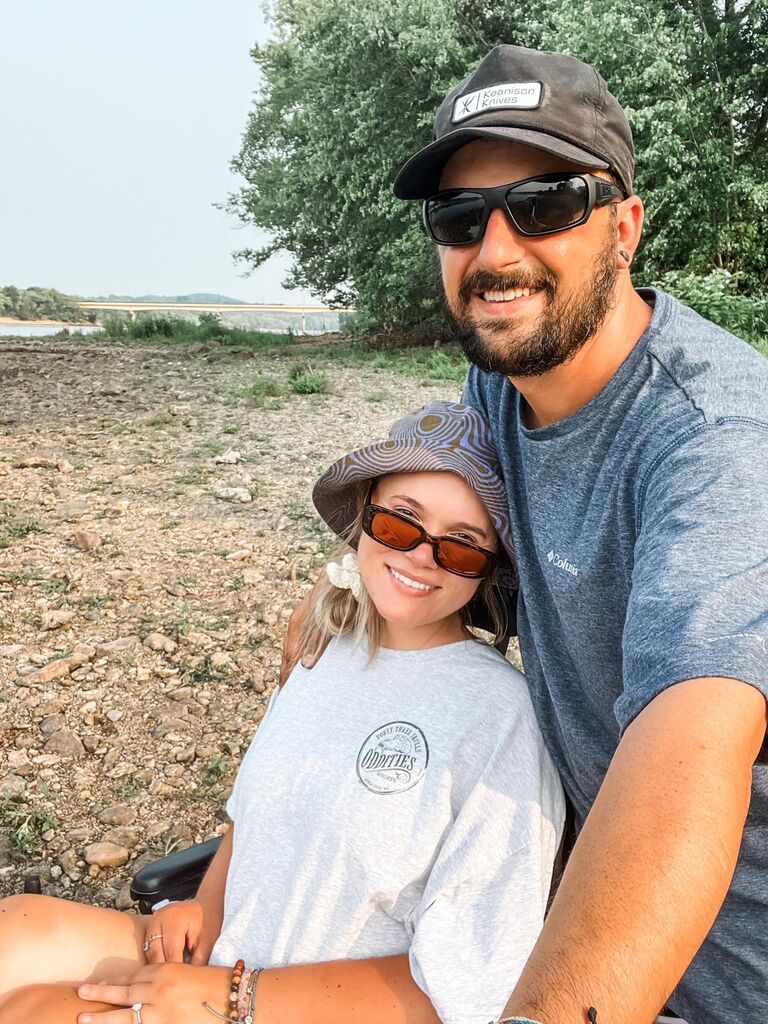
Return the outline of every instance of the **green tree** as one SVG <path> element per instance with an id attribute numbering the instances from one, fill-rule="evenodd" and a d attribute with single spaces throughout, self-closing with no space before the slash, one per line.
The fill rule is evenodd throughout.
<path id="1" fill-rule="evenodd" d="M 646 200 L 647 220 L 639 270 L 647 282 L 673 270 L 706 276 L 713 268 L 730 272 L 732 284 L 747 292 L 768 292 L 768 3 L 763 0 L 584 0 L 577 5 L 552 4 L 548 44 L 596 65 L 626 109 L 632 125 L 637 153 L 636 191 Z"/>
<path id="2" fill-rule="evenodd" d="M 382 0 L 371 6 L 355 0 L 278 0 L 274 8 L 275 38 L 252 53 L 264 76 L 264 85 L 252 111 L 235 168 L 248 182 L 231 200 L 230 207 L 244 219 L 270 231 L 273 241 L 260 250 L 239 253 L 255 267 L 281 248 L 295 256 L 289 284 L 306 287 L 336 305 L 356 304 L 362 320 L 387 327 L 405 322 L 414 323 L 434 315 L 437 310 L 429 244 L 422 233 L 415 206 L 395 200 L 391 188 L 397 169 L 414 148 L 430 140 L 433 114 L 445 91 L 501 37 L 530 45 L 538 42 L 539 28 L 533 22 L 518 31 L 519 15 L 492 5 L 461 0 Z"/>
<path id="3" fill-rule="evenodd" d="M 83 312 L 78 305 L 76 300 L 54 289 L 36 287 L 21 289 L 14 286 L 6 286 L 0 289 L 0 312 L 7 316 L 22 320 L 50 319 L 68 322 L 80 322 L 83 318 Z"/>
<path id="4" fill-rule="evenodd" d="M 646 240 L 637 268 L 647 282 L 669 271 L 705 275 L 715 267 L 729 272 L 735 289 L 764 293 L 768 288 L 767 75 L 766 0 L 582 0 L 580 4 L 535 0 L 523 8 L 507 0 L 382 0 L 371 6 L 355 0 L 275 0 L 273 39 L 252 53 L 264 76 L 234 167 L 247 182 L 230 200 L 230 208 L 243 219 L 271 232 L 270 244 L 237 254 L 255 267 L 280 248 L 294 255 L 289 284 L 306 287 L 335 305 L 355 304 L 365 325 L 390 327 L 430 320 L 436 312 L 432 249 L 420 229 L 416 208 L 393 197 L 392 181 L 403 160 L 430 139 L 433 114 L 446 91 L 500 41 L 563 50 L 597 65 L 627 109 L 635 132 L 638 152 L 637 188 L 646 200 L 649 213 Z"/>

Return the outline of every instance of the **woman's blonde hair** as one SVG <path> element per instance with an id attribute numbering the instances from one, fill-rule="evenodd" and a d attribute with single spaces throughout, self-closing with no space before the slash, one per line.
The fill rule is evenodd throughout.
<path id="1" fill-rule="evenodd" d="M 367 637 L 369 659 L 373 658 L 380 647 L 383 630 L 383 619 L 364 587 L 360 599 L 356 599 L 350 589 L 340 589 L 332 584 L 324 572 L 317 586 L 311 611 L 306 617 L 301 631 L 300 649 L 309 652 L 321 651 L 332 637 L 351 635 L 357 644 Z M 506 616 L 490 575 L 482 579 L 474 599 L 484 601 L 493 630 L 493 645 L 503 639 L 506 631 Z M 363 511 L 376 480 L 367 483 L 360 490 L 357 499 L 357 511 L 342 544 L 331 554 L 331 560 L 343 557 L 350 547 L 356 550 L 362 531 Z M 463 625 L 470 626 L 469 605 L 465 605 L 459 612 Z"/>

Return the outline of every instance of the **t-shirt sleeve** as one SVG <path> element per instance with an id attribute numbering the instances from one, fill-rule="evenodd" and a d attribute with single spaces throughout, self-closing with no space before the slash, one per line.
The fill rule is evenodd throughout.
<path id="1" fill-rule="evenodd" d="M 475 409 L 487 418 L 487 404 L 483 386 L 483 375 L 475 365 L 471 365 L 467 373 L 461 398 L 461 402 Z"/>
<path id="2" fill-rule="evenodd" d="M 413 935 L 409 953 L 412 974 L 445 1024 L 481 1024 L 499 1017 L 541 930 L 552 879 L 553 864 L 562 833 L 565 807 L 559 780 L 544 746 L 529 704 L 521 712 L 508 714 L 509 724 L 502 730 L 489 724 L 489 733 L 498 739 L 482 771 L 457 809 L 452 827 L 438 853 L 420 901 L 405 924 Z"/>
<path id="3" fill-rule="evenodd" d="M 232 822 L 236 822 L 238 818 L 243 788 L 250 774 L 249 765 L 252 753 L 259 741 L 259 737 L 273 711 L 281 691 L 280 687 L 276 687 L 269 701 L 266 711 L 244 756 L 237 774 L 232 792 L 226 804 L 227 813 Z"/>
<path id="4" fill-rule="evenodd" d="M 641 515 L 635 547 L 635 560 L 623 640 L 624 687 L 615 707 L 616 719 L 623 730 L 657 694 L 679 681 L 717 675 L 746 681 L 768 696 L 768 427 L 751 421 L 733 420 L 706 427 L 673 449 L 644 477 L 638 503 Z"/>

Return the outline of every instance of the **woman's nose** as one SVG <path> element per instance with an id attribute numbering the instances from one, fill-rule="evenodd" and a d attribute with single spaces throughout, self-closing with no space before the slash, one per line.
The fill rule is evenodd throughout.
<path id="1" fill-rule="evenodd" d="M 407 553 L 414 565 L 426 567 L 435 567 L 437 563 L 435 563 L 433 546 L 430 542 L 425 541 Z"/>

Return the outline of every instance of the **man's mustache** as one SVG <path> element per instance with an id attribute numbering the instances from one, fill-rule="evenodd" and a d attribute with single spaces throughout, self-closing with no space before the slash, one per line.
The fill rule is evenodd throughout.
<path id="1" fill-rule="evenodd" d="M 509 273 L 501 275 L 485 271 L 475 271 L 464 278 L 459 288 L 458 296 L 461 307 L 466 308 L 474 294 L 481 292 L 494 291 L 505 291 L 518 289 L 543 290 L 551 301 L 554 294 L 556 282 L 554 276 L 546 273 L 531 274 L 523 272 Z"/>

